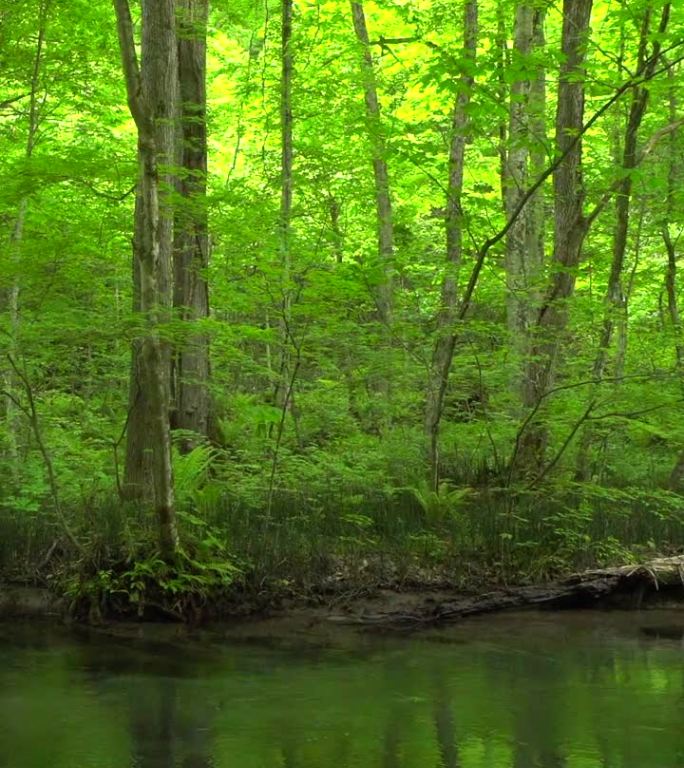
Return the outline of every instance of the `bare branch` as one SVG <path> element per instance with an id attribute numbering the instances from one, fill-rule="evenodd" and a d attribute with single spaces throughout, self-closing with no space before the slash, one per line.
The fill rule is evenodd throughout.
<path id="1" fill-rule="evenodd" d="M 15 374 L 21 383 L 29 406 L 24 406 L 18 403 L 16 399 L 10 395 L 11 398 L 27 417 L 29 421 L 46 469 L 55 512 L 59 519 L 69 541 L 79 553 L 83 554 L 83 548 L 69 524 L 64 514 L 60 501 L 58 484 L 50 454 L 44 441 L 34 397 L 33 388 L 25 371 L 18 366 L 12 355 L 7 354 L 7 359 Z"/>

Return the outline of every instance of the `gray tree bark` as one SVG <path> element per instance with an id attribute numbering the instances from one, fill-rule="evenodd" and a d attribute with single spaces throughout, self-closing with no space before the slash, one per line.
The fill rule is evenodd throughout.
<path id="1" fill-rule="evenodd" d="M 294 157 L 292 92 L 294 71 L 294 56 L 292 46 L 293 16 L 293 0 L 281 0 L 281 67 L 280 100 L 281 162 L 280 195 L 280 205 L 278 227 L 278 242 L 282 288 L 282 300 L 279 311 L 280 360 L 278 366 L 278 376 L 275 387 L 274 403 L 283 409 L 291 377 L 291 315 L 292 269 L 291 246 L 293 191 L 293 161 Z"/>
<path id="2" fill-rule="evenodd" d="M 125 484 L 131 498 L 151 502 L 157 516 L 160 548 L 163 558 L 172 559 L 178 544 L 175 508 L 169 416 L 169 354 L 160 336 L 159 325 L 167 318 L 171 300 L 171 273 L 173 242 L 173 215 L 162 198 L 172 179 L 160 167 L 173 159 L 175 129 L 174 125 L 177 88 L 177 49 L 174 0 L 143 0 L 141 62 L 139 67 L 136 54 L 131 16 L 128 0 L 114 0 L 119 38 L 129 106 L 137 127 L 139 172 L 134 241 L 134 270 L 137 306 L 145 324 L 144 334 L 133 350 Z"/>
<path id="3" fill-rule="evenodd" d="M 354 29 L 362 50 L 362 66 L 364 94 L 372 152 L 372 162 L 374 176 L 378 239 L 378 254 L 383 275 L 383 279 L 377 289 L 376 298 L 380 320 L 389 327 L 391 324 L 393 311 L 394 255 L 393 219 L 388 167 L 386 159 L 386 144 L 383 133 L 375 72 L 363 4 L 359 2 L 351 2 Z"/>
<path id="4" fill-rule="evenodd" d="M 209 317 L 208 277 L 209 249 L 206 194 L 207 158 L 206 90 L 206 47 L 208 0 L 178 0 L 178 83 L 179 91 L 178 158 L 179 175 L 177 189 L 181 201 L 175 212 L 173 269 L 174 277 L 173 306 L 182 320 L 193 323 Z M 190 433 L 181 442 L 181 447 L 187 451 L 196 444 L 198 439 L 209 435 L 210 407 L 209 380 L 210 376 L 209 343 L 206 332 L 192 331 L 174 350 L 172 365 L 173 403 L 172 426 Z"/>
<path id="5" fill-rule="evenodd" d="M 665 286 L 667 298 L 668 317 L 675 341 L 675 365 L 680 377 L 681 385 L 684 391 L 684 340 L 682 332 L 683 328 L 679 306 L 677 285 L 678 271 L 677 261 L 678 257 L 675 241 L 672 236 L 669 223 L 675 207 L 675 192 L 680 178 L 682 165 L 678 151 L 678 144 L 674 131 L 670 136 L 668 151 L 669 164 L 668 175 L 668 188 L 666 208 L 666 219 L 662 226 L 662 237 L 667 256 L 665 279 Z M 670 473 L 668 484 L 670 490 L 680 493 L 684 490 L 684 450 L 681 450 Z M 669 97 L 669 107 L 670 123 L 674 125 L 677 119 L 678 103 L 674 82 L 674 74 L 671 67 L 668 73 L 670 82 Z"/>
<path id="6" fill-rule="evenodd" d="M 582 172 L 582 133 L 584 113 L 584 89 L 586 46 L 589 34 L 592 0 L 564 0 L 561 50 L 563 57 L 560 69 L 557 101 L 555 142 L 557 155 L 564 158 L 553 173 L 554 207 L 554 238 L 553 267 L 548 288 L 537 315 L 534 332 L 536 338 L 524 375 L 531 403 L 540 404 L 552 384 L 555 365 L 562 343 L 562 337 L 567 324 L 567 301 L 574 291 L 576 269 L 580 261 L 587 225 L 583 212 L 585 193 Z M 512 469 L 527 475 L 538 473 L 542 468 L 547 440 L 547 428 L 542 419 L 535 418 L 527 422 L 517 442 L 516 453 L 512 458 Z"/>
<path id="7" fill-rule="evenodd" d="M 604 305 L 604 312 L 601 335 L 592 370 L 592 377 L 595 382 L 589 399 L 594 398 L 596 387 L 604 378 L 616 324 L 625 326 L 627 319 L 627 298 L 623 284 L 623 274 L 628 242 L 633 184 L 632 173 L 639 163 L 638 148 L 639 130 L 648 105 L 649 91 L 648 84 L 634 89 L 622 142 L 621 175 L 616 191 L 616 217 L 613 238 L 612 259 Z M 657 66 L 661 43 L 657 38 L 649 55 L 648 47 L 651 34 L 651 7 L 644 12 L 640 35 L 637 72 L 649 80 Z M 575 476 L 578 481 L 587 481 L 591 475 L 589 458 L 594 430 L 587 424 L 582 431 L 577 458 Z M 666 31 L 670 14 L 670 3 L 666 3 L 662 10 L 658 33 L 661 37 Z"/>
<path id="8" fill-rule="evenodd" d="M 462 238 L 463 215 L 461 200 L 463 187 L 464 163 L 469 124 L 468 111 L 474 79 L 478 28 L 478 13 L 477 0 L 467 0 L 464 6 L 463 26 L 464 32 L 463 61 L 467 63 L 459 82 L 459 92 L 453 106 L 449 155 L 445 229 L 446 233 L 446 271 L 441 290 L 441 305 L 437 321 L 437 334 L 433 355 L 425 407 L 424 428 L 428 442 L 428 458 L 430 478 L 435 489 L 439 483 L 439 460 L 438 449 L 440 424 L 456 340 L 454 324 L 458 314 L 458 274 L 462 259 Z"/>
<path id="9" fill-rule="evenodd" d="M 507 323 L 512 346 L 516 354 L 514 387 L 524 408 L 533 405 L 531 392 L 522 371 L 531 349 L 531 337 L 540 301 L 540 281 L 544 257 L 544 188 L 540 188 L 525 204 L 507 234 L 505 256 Z M 511 84 L 507 153 L 503 173 L 503 181 L 506 216 L 510 220 L 528 191 L 531 182 L 537 179 L 545 167 L 545 74 L 543 66 L 537 65 L 535 71 Z M 531 56 L 543 49 L 545 9 L 535 7 L 534 3 L 521 3 L 515 11 L 513 60 L 529 72 Z"/>
<path id="10" fill-rule="evenodd" d="M 600 379 L 604 373 L 616 321 L 625 312 L 625 301 L 622 279 L 629 231 L 631 200 L 633 184 L 632 171 L 638 166 L 638 139 L 639 131 L 648 103 L 649 89 L 646 85 L 634 89 L 623 141 L 622 166 L 622 178 L 619 183 L 616 198 L 616 220 L 613 238 L 613 255 L 605 303 L 605 309 L 601 339 L 593 370 L 594 378 Z M 642 25 L 639 49 L 639 60 L 638 71 L 648 80 L 657 66 L 661 43 L 656 39 L 651 54 L 647 57 L 648 40 L 651 34 L 650 22 L 651 18 L 650 6 L 645 13 Z M 670 2 L 663 7 L 658 33 L 661 37 L 667 29 L 670 12 Z"/>

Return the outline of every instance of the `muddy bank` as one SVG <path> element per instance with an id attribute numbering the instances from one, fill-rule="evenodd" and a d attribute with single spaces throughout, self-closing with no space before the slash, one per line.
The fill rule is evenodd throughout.
<path id="1" fill-rule="evenodd" d="M 645 563 L 582 572 L 561 580 L 541 585 L 514 586 L 467 594 L 454 589 L 438 589 L 431 585 L 417 585 L 409 589 L 373 587 L 340 588 L 336 593 L 318 593 L 267 603 L 251 613 L 238 604 L 223 613 L 214 612 L 212 619 L 247 624 L 257 621 L 264 625 L 284 618 L 305 629 L 313 625 L 398 630 L 420 629 L 452 623 L 471 616 L 528 608 L 554 610 L 573 608 L 639 608 L 649 606 L 684 606 L 684 556 L 655 559 Z M 0 619 L 67 619 L 67 607 L 64 601 L 46 589 L 17 586 L 0 586 Z"/>
<path id="2" fill-rule="evenodd" d="M 30 619 L 61 619 L 65 612 L 65 601 L 47 589 L 35 587 L 18 585 L 0 585 L 0 620 L 17 618 Z"/>
<path id="3" fill-rule="evenodd" d="M 330 613 L 329 620 L 366 626 L 416 628 L 435 626 L 453 622 L 471 616 L 528 608 L 553 610 L 587 608 L 640 608 L 653 605 L 684 606 L 684 556 L 653 559 L 645 563 L 585 571 L 555 582 L 537 586 L 521 586 L 495 589 L 484 593 L 469 595 L 441 593 L 408 595 L 406 599 L 397 601 L 394 597 L 385 596 L 389 604 L 384 604 L 383 598 L 364 602 L 357 601 L 341 606 L 342 610 Z"/>

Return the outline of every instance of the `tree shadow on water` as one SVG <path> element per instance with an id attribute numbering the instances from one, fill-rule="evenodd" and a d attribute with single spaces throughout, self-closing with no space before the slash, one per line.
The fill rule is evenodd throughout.
<path id="1" fill-rule="evenodd" d="M 131 744 L 131 768 L 214 768 L 215 764 L 212 755 L 210 716 L 207 706 L 194 697 L 186 702 L 180 694 L 178 681 L 172 678 L 142 678 L 131 688 L 129 704 Z"/>

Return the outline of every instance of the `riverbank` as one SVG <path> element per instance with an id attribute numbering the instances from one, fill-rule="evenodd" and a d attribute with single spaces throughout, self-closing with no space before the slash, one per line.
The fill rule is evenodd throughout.
<path id="1" fill-rule="evenodd" d="M 308 625 L 352 626 L 385 630 L 403 630 L 422 629 L 452 623 L 471 616 L 498 613 L 515 609 L 620 608 L 639 608 L 655 605 L 661 607 L 684 606 L 684 556 L 680 555 L 609 568 L 588 570 L 542 584 L 502 586 L 467 590 L 433 580 L 402 585 L 339 581 L 334 587 L 329 583 L 303 594 L 284 590 L 258 595 L 235 592 L 220 604 L 204 606 L 204 610 L 188 618 L 171 612 L 156 604 L 151 604 L 135 618 L 130 611 L 104 611 L 92 609 L 78 613 L 67 598 L 45 588 L 17 585 L 0 586 L 0 619 L 43 619 L 96 625 L 129 621 L 133 618 L 143 621 L 175 620 L 178 624 L 198 625 L 206 622 L 293 619 Z"/>

